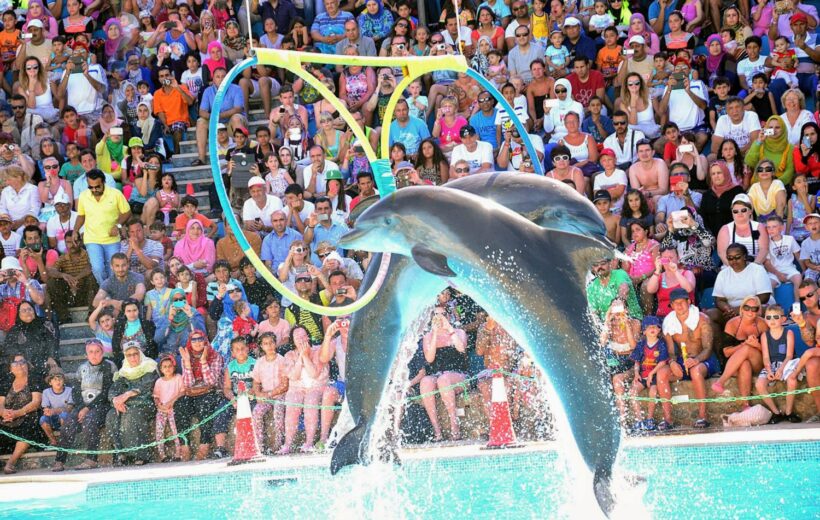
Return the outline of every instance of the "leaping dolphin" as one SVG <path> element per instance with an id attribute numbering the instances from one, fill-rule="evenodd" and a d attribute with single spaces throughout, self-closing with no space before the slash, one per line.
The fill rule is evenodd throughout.
<path id="1" fill-rule="evenodd" d="M 557 417 L 567 424 L 575 440 L 576 452 L 593 474 L 594 493 L 601 509 L 608 515 L 613 507 L 610 480 L 620 441 L 621 432 L 597 342 L 597 335 L 588 316 L 584 285 L 585 275 L 592 263 L 612 251 L 599 240 L 555 230 L 543 229 L 503 206 L 466 192 L 430 187 L 413 187 L 396 192 L 368 209 L 357 220 L 355 229 L 342 238 L 341 245 L 347 248 L 394 253 L 412 257 L 419 267 L 440 277 L 448 277 L 455 287 L 471 297 L 492 315 L 534 357 L 549 380 Z"/>

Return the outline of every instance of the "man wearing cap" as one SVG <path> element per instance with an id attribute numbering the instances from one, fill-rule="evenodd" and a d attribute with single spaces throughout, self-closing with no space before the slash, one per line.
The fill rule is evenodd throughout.
<path id="1" fill-rule="evenodd" d="M 332 209 L 331 201 L 326 197 L 320 197 L 315 204 L 315 212 L 309 217 L 304 233 L 304 240 L 311 244 L 311 248 L 315 250 L 318 243 L 322 241 L 327 241 L 336 247 L 336 251 L 341 255 L 344 255 L 344 250 L 337 245 L 342 236 L 350 230 L 345 223 L 336 220 L 331 217 Z"/>
<path id="2" fill-rule="evenodd" d="M 209 123 L 215 103 L 216 94 L 227 74 L 227 70 L 223 67 L 218 67 L 213 71 L 212 84 L 204 90 L 199 109 L 200 118 L 196 121 L 196 137 L 198 153 L 198 158 L 191 163 L 192 166 L 200 166 L 206 163 Z M 244 97 L 242 90 L 238 85 L 231 84 L 227 87 L 218 115 L 219 122 L 226 124 L 229 130 L 240 126 L 247 127 Z"/>
<path id="3" fill-rule="evenodd" d="M 62 240 L 64 245 L 67 249 L 57 260 L 53 265 L 47 268 L 49 279 L 47 290 L 52 307 L 60 324 L 70 321 L 69 307 L 81 307 L 88 306 L 92 301 L 97 289 L 97 283 L 93 276 L 89 257 L 87 253 L 80 245 L 79 234 L 72 231 L 67 231 Z"/>
<path id="4" fill-rule="evenodd" d="M 799 89 L 804 93 L 806 100 L 806 108 L 814 109 L 817 84 L 817 76 L 815 70 L 815 64 L 820 62 L 820 52 L 817 48 L 817 35 L 815 31 L 818 21 L 818 15 L 816 7 L 802 3 L 795 5 L 790 2 L 786 5 L 793 5 L 793 14 L 774 15 L 769 31 L 769 41 L 773 41 L 779 35 L 786 36 L 792 43 L 798 63 L 796 70 Z M 771 81 L 770 90 L 775 98 L 777 105 L 780 109 L 782 95 L 790 87 L 784 80 L 779 78 Z M 766 66 L 772 66 L 771 59 L 767 59 Z"/>
<path id="5" fill-rule="evenodd" d="M 602 321 L 605 317 L 615 297 L 625 301 L 630 317 L 640 319 L 643 315 L 631 280 L 625 270 L 612 268 L 613 258 L 609 256 L 596 261 L 591 267 L 591 271 L 595 278 L 587 287 L 587 296 L 590 310 Z"/>
<path id="6" fill-rule="evenodd" d="M 474 127 L 470 125 L 466 125 L 461 128 L 459 133 L 462 144 L 455 146 L 452 152 L 451 159 L 451 164 L 455 164 L 458 160 L 465 160 L 469 165 L 470 170 L 469 174 L 473 174 L 492 171 L 494 163 L 492 145 L 485 142 L 479 141 L 477 133 Z M 451 166 L 451 177 L 453 172 L 453 166 Z"/>
<path id="7" fill-rule="evenodd" d="M 671 383 L 682 380 L 692 380 L 696 399 L 706 399 L 706 379 L 720 372 L 720 367 L 713 350 L 713 330 L 708 316 L 700 311 L 696 306 L 690 304 L 689 295 L 685 289 L 679 287 L 670 292 L 670 305 L 672 312 L 664 318 L 662 328 L 667 346 L 666 350 L 662 349 L 658 361 L 670 360 L 668 364 L 664 366 L 657 372 L 657 381 L 659 396 L 665 400 L 662 404 L 664 421 L 658 425 L 660 430 L 667 430 L 673 428 L 671 401 Z M 697 428 L 708 428 L 706 402 L 698 402 L 698 418 L 693 425 Z"/>
<path id="8" fill-rule="evenodd" d="M 314 145 L 309 152 L 310 164 L 304 168 L 303 172 L 304 188 L 304 197 L 310 199 L 324 195 L 326 191 L 326 173 L 335 170 L 340 170 L 337 164 L 332 161 L 327 160 L 325 151 L 323 147 L 319 145 Z"/>
<path id="9" fill-rule="evenodd" d="M 115 253 L 120 251 L 120 228 L 131 216 L 130 206 L 120 191 L 114 188 L 107 187 L 104 182 L 105 177 L 102 171 L 95 169 L 87 173 L 88 189 L 81 194 L 78 199 L 78 216 L 75 222 L 76 229 L 82 229 L 85 224 L 84 241 L 90 258 L 94 275 L 98 283 L 102 284 L 110 275 L 109 265 Z M 94 216 L 86 221 L 87 216 Z"/>
<path id="10" fill-rule="evenodd" d="M 6 213 L 2 213 L 0 216 L 0 244 L 3 248 L 4 256 L 9 257 L 16 257 L 21 241 L 21 235 L 16 232 L 13 227 L 13 220 L 10 215 Z"/>
<path id="11" fill-rule="evenodd" d="M 242 219 L 246 230 L 258 233 L 262 238 L 272 230 L 272 223 L 271 219 L 274 212 L 282 209 L 283 205 L 279 198 L 267 193 L 266 185 L 264 179 L 258 176 L 252 176 L 248 182 L 248 188 L 250 192 L 250 198 L 244 202 L 242 212 Z"/>
<path id="12" fill-rule="evenodd" d="M 586 57 L 591 64 L 597 58 L 597 49 L 594 40 L 581 33 L 581 23 L 579 19 L 571 16 L 565 19 L 563 27 L 566 38 L 564 44 L 570 52 L 570 63 L 577 57 Z"/>
<path id="13" fill-rule="evenodd" d="M 19 47 L 15 65 L 17 69 L 22 71 L 24 68 L 25 60 L 29 57 L 37 57 L 43 66 L 49 63 L 52 50 L 52 44 L 51 40 L 46 38 L 46 34 L 43 22 L 39 19 L 32 19 L 27 26 L 27 32 L 31 34 L 31 38 Z"/>
<path id="14" fill-rule="evenodd" d="M 667 232 L 667 219 L 673 212 L 678 211 L 687 207 L 692 207 L 696 212 L 699 208 L 702 200 L 702 195 L 700 192 L 689 190 L 689 168 L 683 163 L 676 162 L 671 165 L 670 182 L 670 193 L 664 195 L 658 200 L 655 220 L 656 226 L 656 231 L 659 235 Z"/>
<path id="15" fill-rule="evenodd" d="M 649 83 L 654 71 L 653 56 L 647 53 L 647 43 L 642 35 L 634 35 L 627 41 L 627 47 L 634 52 L 631 56 L 627 56 L 625 60 L 621 62 L 618 74 L 614 84 L 616 87 L 625 88 L 624 84 L 627 74 L 634 72 L 640 75 L 643 79 L 645 84 Z"/>
<path id="16" fill-rule="evenodd" d="M 703 81 L 690 78 L 691 66 L 686 60 L 677 59 L 674 71 L 684 75 L 683 88 L 676 88 L 677 82 L 673 74 L 667 80 L 667 84 L 660 102 L 660 113 L 669 113 L 669 121 L 676 123 L 681 132 L 692 131 L 695 135 L 695 144 L 698 150 L 702 150 L 708 139 L 709 126 L 705 121 L 705 113 L 708 103 L 708 90 Z M 675 107 L 671 111 L 670 107 Z"/>
<path id="17" fill-rule="evenodd" d="M 610 208 L 612 213 L 618 215 L 620 214 L 624 201 L 624 197 L 628 183 L 628 179 L 625 171 L 617 167 L 616 162 L 616 152 L 610 148 L 604 147 L 599 156 L 599 162 L 604 170 L 595 175 L 593 185 L 593 191 L 606 190 L 610 194 L 611 204 Z"/>
<path id="18" fill-rule="evenodd" d="M 164 66 L 159 69 L 158 76 L 161 87 L 153 93 L 153 109 L 154 113 L 163 125 L 165 135 L 170 135 L 173 139 L 173 149 L 175 154 L 179 154 L 179 143 L 183 138 L 189 125 L 189 106 L 196 102 L 186 85 L 180 85 L 168 67 Z M 142 138 L 148 139 L 149 135 Z"/>
<path id="19" fill-rule="evenodd" d="M 515 39 L 515 46 L 509 52 L 507 57 L 508 63 L 508 67 L 510 75 L 517 75 L 527 84 L 532 81 L 532 74 L 530 70 L 530 65 L 534 60 L 543 58 L 545 50 L 541 44 L 533 42 L 529 26 L 521 26 L 516 28 L 514 33 Z"/>
<path id="20" fill-rule="evenodd" d="M 75 65 L 70 59 L 66 64 L 66 69 L 60 82 L 58 92 L 58 96 L 66 100 L 66 104 L 75 108 L 78 115 L 85 116 L 87 125 L 92 126 L 99 119 L 108 85 L 105 72 L 100 64 L 88 64 L 88 48 L 83 42 L 75 42 L 73 49 L 72 57 L 83 61 L 81 66 Z"/>
<path id="21" fill-rule="evenodd" d="M 5 300 L 11 298 L 23 300 L 28 300 L 34 303 L 36 311 L 39 317 L 43 315 L 42 307 L 45 303 L 45 292 L 39 282 L 26 276 L 22 268 L 18 259 L 13 257 L 5 257 L 0 264 L 0 296 L 0 300 Z"/>
<path id="22" fill-rule="evenodd" d="M 409 107 L 407 101 L 401 97 L 396 104 L 393 121 L 390 125 L 390 146 L 397 142 L 404 144 L 408 158 L 412 161 L 415 160 L 421 141 L 431 136 L 426 124 L 419 119 L 409 115 Z"/>
<path id="23" fill-rule="evenodd" d="M 593 203 L 603 219 L 605 224 L 607 237 L 615 244 L 620 244 L 620 216 L 612 213 L 611 209 L 612 199 L 610 192 L 604 189 L 600 189 L 595 191 L 593 195 Z"/>

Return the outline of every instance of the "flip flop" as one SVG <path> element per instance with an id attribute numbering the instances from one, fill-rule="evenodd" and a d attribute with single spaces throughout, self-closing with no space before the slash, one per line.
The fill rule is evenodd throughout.
<path id="1" fill-rule="evenodd" d="M 709 427 L 710 423 L 705 419 L 699 418 L 701 419 L 697 419 L 693 425 L 694 428 L 704 429 Z"/>

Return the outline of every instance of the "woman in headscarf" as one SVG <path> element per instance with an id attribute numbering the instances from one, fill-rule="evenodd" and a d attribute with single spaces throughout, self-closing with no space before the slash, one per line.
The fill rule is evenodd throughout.
<path id="1" fill-rule="evenodd" d="M 105 130 L 102 138 L 97 144 L 95 148 L 97 164 L 98 168 L 104 172 L 112 176 L 117 182 L 121 182 L 123 161 L 128 154 L 127 147 L 124 140 L 125 130 L 121 125 L 121 119 L 120 124 Z M 117 135 L 110 130 L 117 127 L 120 131 Z M 111 105 L 106 105 L 112 110 Z"/>
<path id="2" fill-rule="evenodd" d="M 123 304 L 121 314 L 116 318 L 112 339 L 112 353 L 113 359 L 117 365 L 122 364 L 124 347 L 128 342 L 135 341 L 140 344 L 143 351 L 152 358 L 156 358 L 158 354 L 158 348 L 154 340 L 156 329 L 155 324 L 149 319 L 143 319 L 141 303 L 134 299 L 129 299 Z"/>
<path id="3" fill-rule="evenodd" d="M 704 193 L 699 210 L 704 222 L 704 226 L 712 235 L 716 236 L 722 226 L 732 222 L 731 204 L 735 196 L 743 192 L 743 188 L 736 183 L 726 162 L 718 160 L 711 164 L 709 168 L 710 190 Z"/>
<path id="4" fill-rule="evenodd" d="M 780 116 L 773 116 L 768 119 L 764 129 L 760 132 L 757 140 L 753 142 L 745 157 L 745 163 L 755 172 L 758 165 L 764 158 L 769 160 L 774 164 L 776 177 L 786 186 L 790 185 L 794 174 L 794 159 L 793 146 L 789 144 L 784 121 Z M 751 182 L 758 182 L 758 177 L 756 172 L 753 177 Z M 774 135 L 765 136 L 766 130 L 771 130 Z"/>
<path id="5" fill-rule="evenodd" d="M 3 343 L 3 349 L 4 357 L 16 353 L 21 353 L 30 365 L 29 374 L 34 387 L 39 388 L 43 385 L 50 366 L 56 366 L 57 352 L 59 343 L 52 323 L 36 315 L 34 304 L 28 301 L 24 301 L 19 304 L 15 323 L 7 334 Z M 6 357 L 5 361 L 12 361 Z"/>
<path id="6" fill-rule="evenodd" d="M 102 139 L 104 135 L 108 133 L 112 127 L 122 127 L 123 120 L 117 117 L 114 107 L 109 103 L 105 103 L 102 108 L 100 118 L 97 123 L 92 126 L 92 132 L 95 142 L 99 143 Z"/>
<path id="7" fill-rule="evenodd" d="M 476 51 L 470 62 L 470 67 L 481 75 L 486 77 L 489 71 L 489 63 L 487 53 L 494 49 L 490 37 L 486 36 L 480 36 L 476 43 Z"/>
<path id="8" fill-rule="evenodd" d="M 38 422 L 40 405 L 42 400 L 42 394 L 37 390 L 43 387 L 43 382 L 36 378 L 32 378 L 31 367 L 25 355 L 19 353 L 15 353 L 9 356 L 7 368 L 10 372 L 2 374 L 2 383 L 0 383 L 0 407 L 3 411 L 0 417 L 0 429 L 16 435 L 22 438 L 37 441 L 44 440 L 44 433 Z M 17 473 L 16 465 L 18 460 L 23 456 L 30 446 L 27 442 L 15 440 L 2 434 L 0 438 L 0 454 L 12 453 L 2 470 L 6 475 Z"/>
<path id="9" fill-rule="evenodd" d="M 745 49 L 745 40 L 754 33 L 749 23 L 745 20 L 738 7 L 733 5 L 723 10 L 723 23 L 719 27 L 729 28 L 735 30 L 735 40 L 737 41 L 739 49 Z M 712 15 L 713 19 L 717 18 L 719 11 L 713 11 Z"/>
<path id="10" fill-rule="evenodd" d="M 225 33 L 222 41 L 223 47 L 223 51 L 227 59 L 229 59 L 235 62 L 247 58 L 247 39 L 241 32 L 238 22 L 234 20 L 229 20 L 225 26 Z"/>
<path id="11" fill-rule="evenodd" d="M 634 36 L 639 35 L 643 37 L 647 46 L 647 53 L 652 55 L 657 54 L 660 50 L 660 43 L 658 35 L 651 28 L 647 22 L 643 14 L 635 13 L 630 17 L 629 24 L 629 29 L 627 35 L 627 42 Z"/>
<path id="12" fill-rule="evenodd" d="M 242 286 L 230 283 L 220 286 L 217 293 L 209 306 L 209 316 L 217 325 L 217 331 L 213 341 L 213 348 L 222 355 L 226 363 L 231 360 L 230 342 L 235 336 L 233 328 L 233 320 L 237 317 L 234 307 L 237 302 L 243 301 L 251 307 L 251 312 L 254 317 L 258 315 L 258 307 L 249 302 Z"/>
<path id="13" fill-rule="evenodd" d="M 202 61 L 202 75 L 203 85 L 210 85 L 212 81 L 213 71 L 220 67 L 230 71 L 234 64 L 233 61 L 225 57 L 225 50 L 222 44 L 218 41 L 213 41 L 207 47 L 208 53 L 208 57 Z"/>
<path id="14" fill-rule="evenodd" d="M 28 32 L 28 23 L 35 19 L 39 20 L 43 23 L 45 39 L 52 40 L 58 35 L 58 22 L 52 15 L 41 0 L 29 0 L 28 5 L 28 10 L 26 14 L 26 21 L 23 27 L 23 33 Z"/>
<path id="15" fill-rule="evenodd" d="M 206 276 L 211 273 L 215 260 L 216 253 L 214 242 L 209 238 L 205 234 L 201 223 L 195 219 L 191 219 L 186 226 L 185 234 L 183 238 L 179 240 L 174 249 L 174 256 L 179 258 L 190 268 L 195 272 L 201 273 Z"/>
<path id="16" fill-rule="evenodd" d="M 137 106 L 137 120 L 135 126 L 135 135 L 142 138 L 145 149 L 152 150 L 156 145 L 157 141 L 162 135 L 162 130 L 161 125 L 156 124 L 156 120 L 151 113 L 151 109 L 147 102 L 140 102 Z"/>
<path id="17" fill-rule="evenodd" d="M 157 333 L 156 337 L 161 338 L 159 349 L 161 353 L 178 351 L 178 349 L 186 346 L 191 330 L 205 330 L 204 318 L 199 312 L 188 304 L 184 290 L 177 288 L 171 290 L 170 299 L 167 317 L 161 317 L 155 320 L 157 327 Z"/>
<path id="18" fill-rule="evenodd" d="M 609 0 L 609 12 L 615 20 L 615 24 L 619 31 L 619 36 L 624 36 L 626 30 L 630 24 L 630 22 L 632 15 L 628 1 L 620 0 Z"/>
<path id="19" fill-rule="evenodd" d="M 710 87 L 713 85 L 715 79 L 719 77 L 724 77 L 728 78 L 731 84 L 733 93 L 738 89 L 737 76 L 733 71 L 727 69 L 727 63 L 732 56 L 725 51 L 720 35 L 714 34 L 707 38 L 706 42 L 707 54 L 701 74 L 701 76 Z"/>
<path id="20" fill-rule="evenodd" d="M 568 133 L 563 121 L 565 115 L 570 112 L 574 112 L 577 114 L 585 114 L 583 106 L 572 98 L 572 87 L 569 81 L 564 78 L 555 81 L 553 89 L 554 97 L 558 99 L 558 105 L 555 107 L 545 107 L 544 114 L 544 131 L 551 134 L 549 143 L 555 144 Z M 549 150 L 545 150 L 545 154 L 549 155 Z"/>
<path id="21" fill-rule="evenodd" d="M 132 340 L 124 344 L 125 359 L 122 363 L 122 367 L 114 376 L 114 381 L 108 393 L 108 398 L 114 408 L 107 413 L 106 425 L 113 438 L 114 448 L 119 450 L 131 448 L 152 442 L 152 430 L 149 426 L 155 416 L 155 405 L 153 399 L 153 389 L 157 376 L 157 363 L 143 353 L 140 341 Z M 119 455 L 118 462 L 122 464 L 143 465 L 150 461 L 153 451 L 149 448 L 136 451 L 130 451 L 123 455 Z"/>
<path id="22" fill-rule="evenodd" d="M 124 58 L 124 51 L 129 40 L 123 36 L 122 27 L 119 20 L 115 18 L 110 18 L 105 23 L 103 28 L 105 35 L 104 52 L 104 56 L 107 64 L 110 61 Z"/>
<path id="23" fill-rule="evenodd" d="M 357 20 L 360 30 L 361 35 L 372 38 L 375 42 L 376 46 L 380 46 L 382 40 L 390 34 L 394 19 L 390 11 L 385 9 L 381 0 L 367 0 L 365 3 L 365 10 L 358 16 Z"/>
<path id="24" fill-rule="evenodd" d="M 139 101 L 135 84 L 127 80 L 122 82 L 120 89 L 122 93 L 122 99 L 117 105 L 117 111 L 130 130 L 132 135 L 140 137 L 134 130 L 138 121 L 137 109 Z"/>

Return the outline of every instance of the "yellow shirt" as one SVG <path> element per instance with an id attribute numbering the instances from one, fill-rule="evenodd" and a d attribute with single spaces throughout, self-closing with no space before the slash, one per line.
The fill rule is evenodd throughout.
<path id="1" fill-rule="evenodd" d="M 110 236 L 109 232 L 117 223 L 119 216 L 131 211 L 128 202 L 119 190 L 106 186 L 102 196 L 99 201 L 95 198 L 90 190 L 83 191 L 78 200 L 78 214 L 85 217 L 85 224 L 84 243 L 111 244 L 120 242 L 120 236 Z"/>

